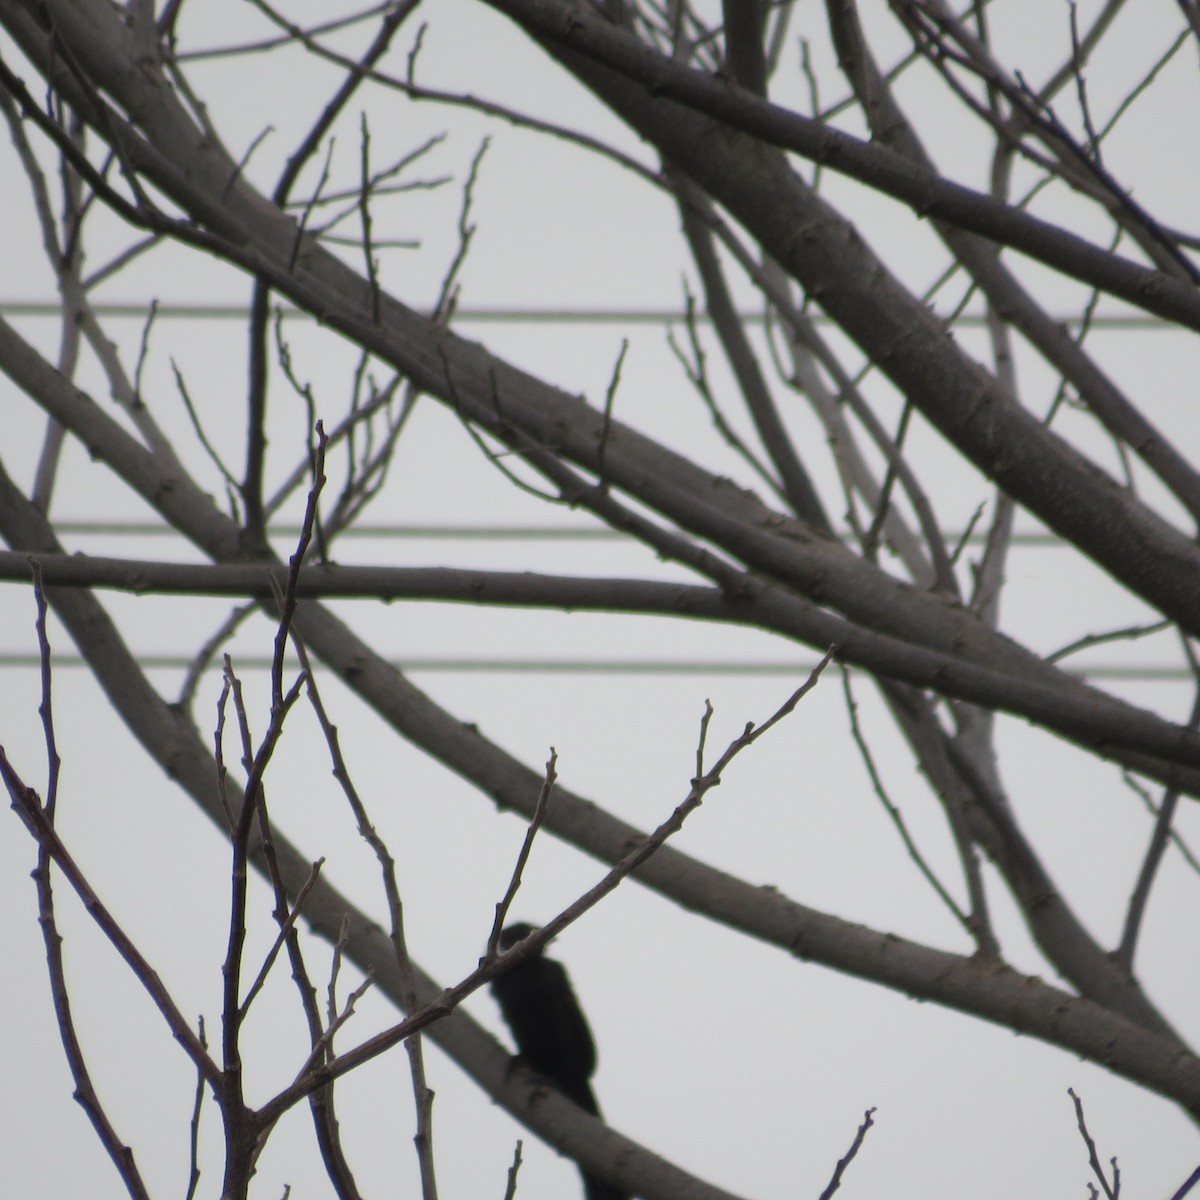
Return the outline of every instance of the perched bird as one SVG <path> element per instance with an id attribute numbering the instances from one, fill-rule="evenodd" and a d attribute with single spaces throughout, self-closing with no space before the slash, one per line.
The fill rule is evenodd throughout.
<path id="1" fill-rule="evenodd" d="M 510 1029 L 521 1057 L 569 1098 L 588 1112 L 599 1116 L 599 1108 L 589 1082 L 596 1065 L 596 1052 L 591 1033 L 563 965 L 539 952 L 492 979 L 491 990 Z M 629 1200 L 620 1190 L 581 1171 L 586 1200 Z M 531 925 L 520 923 L 505 927 L 499 938 L 500 951 L 507 951 L 534 931 Z"/>

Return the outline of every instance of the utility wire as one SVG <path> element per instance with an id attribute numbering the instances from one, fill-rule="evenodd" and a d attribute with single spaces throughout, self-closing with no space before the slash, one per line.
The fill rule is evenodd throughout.
<path id="1" fill-rule="evenodd" d="M 600 659 L 408 657 L 388 660 L 396 669 L 409 673 L 493 675 L 680 676 L 784 677 L 802 679 L 810 675 L 818 661 Z M 1102 664 L 1064 673 L 1091 680 L 1151 682 L 1191 682 L 1194 678 L 1187 666 Z M 194 663 L 190 656 L 168 653 L 138 653 L 138 664 L 147 669 L 185 670 Z M 16 668 L 41 669 L 41 659 L 37 653 L 0 653 L 0 669 Z M 257 654 L 244 655 L 231 653 L 237 669 L 269 670 L 272 658 Z M 86 667 L 86 661 L 77 654 L 54 654 L 54 669 Z"/>
<path id="2" fill-rule="evenodd" d="M 629 541 L 628 534 L 606 527 L 528 524 L 499 525 L 411 524 L 388 522 L 360 522 L 339 532 L 339 540 L 374 540 L 495 541 L 499 540 L 573 542 L 612 541 Z M 53 522 L 58 534 L 79 536 L 134 537 L 176 536 L 176 531 L 170 526 L 149 521 L 121 520 L 64 519 Z M 1062 538 L 1047 531 L 1029 530 L 1012 534 L 1012 544 L 1024 547 L 1052 547 L 1064 544 Z M 270 536 L 294 540 L 301 533 L 299 524 L 280 523 L 270 526 Z M 966 541 L 973 546 L 986 542 L 986 533 L 973 534 Z M 946 535 L 949 543 L 956 544 L 961 540 L 962 534 L 951 532 Z"/>
<path id="3" fill-rule="evenodd" d="M 469 324 L 644 325 L 683 324 L 689 317 L 676 308 L 592 308 L 479 306 L 456 309 L 454 323 Z M 155 319 L 247 320 L 249 316 L 248 306 L 238 302 L 159 302 L 155 307 Z M 1174 329 L 1171 323 L 1149 313 L 1097 313 L 1088 322 L 1092 329 L 1121 330 Z M 0 316 L 13 317 L 60 318 L 63 309 L 60 300 L 0 300 Z M 145 320 L 150 312 L 150 302 L 96 301 L 91 307 L 97 317 Z M 984 314 L 968 313 L 954 317 L 954 325 L 985 328 L 987 319 Z M 748 325 L 762 325 L 767 318 L 762 310 L 740 312 L 738 319 Z M 312 313 L 287 305 L 280 306 L 285 317 L 315 319 Z M 1077 328 L 1080 316 L 1067 314 L 1053 318 L 1060 325 Z M 817 324 L 829 324 L 829 318 L 815 313 L 812 318 Z M 705 312 L 696 312 L 693 319 L 706 323 L 710 319 Z"/>

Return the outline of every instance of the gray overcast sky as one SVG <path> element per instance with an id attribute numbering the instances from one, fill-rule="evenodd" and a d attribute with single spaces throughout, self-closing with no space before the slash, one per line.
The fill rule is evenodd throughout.
<path id="1" fill-rule="evenodd" d="M 1200 1159 L 1196 1129 L 1169 1103 L 1040 1043 L 803 963 L 704 922 L 628 883 L 555 944 L 585 1003 L 601 1052 L 596 1087 L 609 1122 L 696 1174 L 746 1197 L 818 1195 L 869 1106 L 878 1121 L 844 1183 L 843 1195 L 1082 1195 L 1089 1173 L 1066 1088 L 1081 1094 L 1103 1161 L 1117 1154 L 1128 1195 L 1166 1198 Z M 562 783 L 647 830 L 686 794 L 705 699 L 717 710 L 708 744 L 718 748 L 779 705 L 816 656 L 766 634 L 650 619 L 341 601 L 333 606 L 394 658 L 796 663 L 797 675 L 414 670 L 417 686 L 534 767 L 556 748 Z M 382 254 L 382 283 L 415 307 L 431 303 L 456 244 L 462 180 L 486 133 L 472 217 L 478 226 L 463 275 L 462 307 L 681 309 L 685 253 L 672 203 L 608 161 L 504 123 L 378 90 L 363 94 L 377 164 L 446 133 L 402 178 L 454 181 L 394 198 L 380 217 L 376 236 L 420 241 Z M 959 952 L 967 942 L 907 857 L 853 749 L 839 679 L 832 671 L 792 717 L 736 764 L 678 838 L 687 853 L 815 907 Z M 217 1025 L 228 888 L 227 850 L 218 834 L 141 754 L 53 624 L 63 836 L 188 1013 Z M 400 741 L 330 676 L 319 678 L 358 786 L 397 859 L 413 956 L 447 984 L 473 968 L 523 836 L 523 825 Z M 12 1196 L 124 1195 L 72 1096 L 51 1012 L 32 883 L 33 844 L 11 814 L 0 837 L 9 1070 L 0 1091 L 2 1170 Z M 70 980 L 92 1069 L 156 1196 L 184 1195 L 193 1078 L 154 1010 L 62 887 Z M 1000 718 L 998 736 L 1007 790 L 1065 890 L 1107 945 L 1115 939 L 1150 826 L 1117 771 L 1020 722 Z M 752 487 L 756 479 L 722 442 L 667 346 L 668 325 L 470 321 L 459 329 L 515 363 L 598 403 L 627 336 L 616 415 Z M 653 156 L 504 19 L 477 2 L 430 0 L 416 78 L 431 88 L 468 91 L 597 134 L 653 167 Z M 419 403 L 371 521 L 404 525 L 542 525 L 592 530 L 594 522 L 513 489 L 444 407 Z M 220 498 L 224 484 L 198 446 L 173 381 L 178 366 L 210 440 L 236 471 L 242 455 L 246 338 L 235 320 L 161 317 L 145 365 L 142 394 L 206 487 Z M 256 146 L 246 172 L 265 191 L 339 79 L 336 71 L 292 49 L 189 63 L 187 73 L 234 154 Z M 501 1196 L 515 1139 L 526 1141 L 519 1195 L 534 1200 L 576 1195 L 575 1167 L 536 1143 L 434 1049 L 428 1054 L 442 1196 Z M 268 780 L 274 818 L 352 899 L 385 918 L 376 869 L 340 802 L 313 718 L 300 708 Z M 1050 544 L 1014 552 L 1001 625 L 1039 652 L 1140 618 L 1144 610 L 1088 564 Z M 1111 167 L 1163 221 L 1194 222 L 1200 176 L 1182 115 L 1196 111 L 1196 53 L 1188 47 L 1108 146 Z M 683 577 L 644 550 L 599 540 L 391 538 L 341 542 L 339 561 Z M 341 1128 L 366 1195 L 417 1195 L 407 1060 L 394 1051 L 341 1084 Z M 1196 339 L 1143 328 L 1105 335 L 1098 355 L 1195 459 Z M 1158 1002 L 1184 1034 L 1197 1034 L 1196 875 L 1169 855 L 1138 960 Z M 144 255 L 99 291 L 104 302 L 243 305 L 250 287 L 232 268 L 166 247 Z M 930 862 L 954 879 L 954 852 L 936 808 L 867 679 L 858 677 L 855 696 L 889 790 Z M 226 601 L 103 595 L 140 656 L 186 654 L 223 620 Z M 831 178 L 828 192 L 905 281 L 925 287 L 943 264 L 927 228 L 854 185 Z M 55 298 L 21 173 L 6 145 L 0 208 L 7 216 L 0 304 Z M 295 1073 L 306 1039 L 283 971 L 269 985 L 250 1028 L 249 1092 L 263 1098 Z M 1066 6 L 999 0 L 992 8 L 1005 59 L 1040 80 L 1062 53 Z M 546 836 L 538 841 L 515 912 L 545 920 L 601 876 L 601 865 Z M 283 322 L 298 378 L 311 383 L 319 411 L 341 411 L 355 354 L 304 317 Z M 255 1195 L 327 1196 L 305 1112 L 291 1113 L 263 1157 Z M 54 507 L 62 519 L 146 520 L 149 511 L 72 445 Z M 6 665 L 0 690 L 0 740 L 38 788 L 44 781 L 37 670 Z M 910 444 L 946 528 L 962 529 L 988 492 L 922 425 Z M 1107 61 L 1094 68 L 1099 111 L 1168 45 L 1179 20 L 1171 5 L 1138 5 L 1123 17 L 1130 75 Z M 213 48 L 263 37 L 269 28 L 249 4 L 215 0 L 185 6 L 180 49 Z M 5 466 L 28 485 L 44 427 L 33 407 L 0 379 Z M 306 413 L 279 385 L 272 411 L 270 491 L 305 455 Z M 963 117 L 947 106 L 933 154 L 962 181 L 985 184 L 986 160 Z M 132 557 L 198 560 L 176 537 L 75 535 L 70 549 Z M 817 73 L 833 77 L 819 9 L 800 4 L 780 90 L 802 108 L 798 39 L 810 32 Z M 31 590 L 0 586 L 0 655 L 36 653 Z M 1181 721 L 1191 705 L 1185 680 L 1113 680 L 1104 687 Z M 994 877 L 993 900 L 1012 964 L 1035 975 L 1048 973 Z M 1094 651 L 1095 665 L 1173 666 L 1178 647 L 1154 639 Z M 260 616 L 233 638 L 234 664 L 270 654 L 272 628 Z M 219 1123 L 208 1110 L 201 1196 L 218 1195 Z M 19 315 L 13 323 L 53 358 L 59 327 L 48 316 Z M 256 884 L 251 961 L 271 944 L 269 896 Z M 1020 360 L 1021 386 L 1044 409 L 1056 384 L 1035 362 Z M 347 1033 L 362 1036 L 396 1017 L 369 994 Z M 879 4 L 862 5 L 885 60 L 901 45 Z M 350 121 L 334 149 L 337 177 L 353 179 L 359 147 Z M 126 316 L 105 327 L 133 363 L 144 320 Z M 267 721 L 262 671 L 245 670 L 253 721 Z M 221 677 L 209 671 L 195 710 L 212 726 Z M 935 105 L 935 85 L 917 71 L 903 84 L 907 100 Z M 89 265 L 118 248 L 113 222 L 98 222 Z M 108 385 L 88 354 L 78 382 L 105 403 Z M 177 694 L 183 671 L 170 665 L 151 672 L 166 696 Z M 500 1033 L 498 1013 L 482 992 L 467 1007 Z M 308 24 L 329 10 L 317 3 L 286 5 L 290 18 Z M 879 388 L 880 414 L 894 424 L 900 401 Z M 708 361 L 719 390 L 728 380 L 713 344 Z M 810 417 L 794 414 L 800 436 L 823 437 Z M 314 974 L 326 972 L 329 952 L 313 942 Z M 1080 290 L 1062 287 L 1062 312 L 1078 308 Z M 1200 842 L 1190 802 L 1179 829 Z M 364 38 L 353 29 L 333 40 L 351 52 Z M 388 61 L 401 74 L 410 34 Z M 817 485 L 836 498 L 832 469 Z"/>

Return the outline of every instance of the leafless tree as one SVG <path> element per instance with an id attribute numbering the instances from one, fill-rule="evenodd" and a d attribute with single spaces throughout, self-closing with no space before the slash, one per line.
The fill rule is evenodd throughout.
<path id="1" fill-rule="evenodd" d="M 142 0 L 0 0 L 0 100 L 12 140 L 6 173 L 27 185 L 6 238 L 41 237 L 62 310 L 58 355 L 0 316 L 8 429 L 45 429 L 34 460 L 0 448 L 5 627 L 33 627 L 31 591 L 47 603 L 135 740 L 230 842 L 233 868 L 219 1038 L 212 1046 L 90 881 L 58 826 L 52 655 L 43 610 L 39 638 L 49 775 L 43 787 L 27 744 L 0 755 L 13 803 L 37 843 L 37 890 L 57 1015 L 79 1097 L 131 1195 L 152 1194 L 90 1079 L 56 932 L 54 877 L 75 891 L 145 987 L 197 1073 L 197 1107 L 211 1093 L 223 1123 L 224 1196 L 248 1195 L 261 1146 L 286 1112 L 306 1101 L 335 1194 L 360 1195 L 333 1109 L 334 1082 L 402 1041 L 410 1051 L 422 1189 L 437 1195 L 430 1099 L 418 1034 L 429 1037 L 537 1137 L 638 1197 L 729 1196 L 511 1069 L 505 1048 L 458 1004 L 500 969 L 493 935 L 477 969 L 447 987 L 409 957 L 393 854 L 322 694 L 334 682 L 403 741 L 524 822 L 612 868 L 544 930 L 544 942 L 625 879 L 786 955 L 1034 1037 L 1163 1096 L 1200 1121 L 1200 1061 L 1136 959 L 1163 863 L 1197 867 L 1179 830 L 1200 791 L 1200 547 L 1200 482 L 1181 421 L 1155 402 L 1164 377 L 1121 361 L 1124 329 L 1144 326 L 1182 357 L 1200 329 L 1199 234 L 1175 227 L 1171 179 L 1138 162 L 1125 135 L 1160 91 L 1193 85 L 1200 21 L 1184 2 L 1159 44 L 1120 1 L 1043 15 L 1037 80 L 1014 50 L 1013 6 L 893 0 L 887 5 L 601 0 L 495 0 L 453 8 L 402 0 L 311 21 L 294 6 L 251 0 L 228 44 L 213 44 L 216 6 Z M 500 608 L 616 614 L 634 630 L 653 619 L 751 631 L 774 656 L 791 643 L 833 663 L 820 682 L 805 670 L 720 753 L 701 736 L 689 790 L 637 826 L 505 748 L 411 683 L 357 613 L 393 600 L 467 604 L 480 622 Z M 453 186 L 438 156 L 482 125 L 602 170 L 676 217 L 685 292 L 676 317 L 630 324 L 598 392 L 522 344 L 514 322 L 479 344 L 463 335 L 462 279 L 482 205 L 486 141 Z M 843 712 L 862 761 L 833 768 L 873 789 L 956 931 L 940 946 L 855 920 L 663 844 L 739 756 L 800 699 Z M 657 560 L 636 576 L 451 566 L 355 565 L 347 537 L 396 492 L 395 462 L 419 405 L 440 405 L 477 449 L 479 466 L 573 529 L 604 529 Z M 1004 731 L 1019 722 L 1070 747 L 1069 763 L 1100 763 L 1145 821 L 1132 877 L 1106 881 L 1129 901 L 1114 937 L 1073 899 L 1021 796 L 1009 794 Z M 308 704 L 323 736 L 339 797 L 379 861 L 383 901 L 370 910 L 333 886 L 339 870 L 293 815 L 285 838 L 268 784 L 296 711 Z M 55 514 L 82 496 L 69 464 L 81 446 L 180 548 L 140 559 L 81 554 Z M 202 306 L 211 272 L 248 290 L 245 319 L 214 338 L 212 353 L 248 361 L 240 412 L 199 395 L 184 359 L 189 333 L 148 298 L 165 278 Z M 290 1084 L 252 1103 L 242 1078 L 243 1026 L 271 968 L 286 953 L 310 1045 Z M 557 90 L 515 103 L 463 83 L 425 43 L 477 37 L 498 15 L 567 76 Z M 138 618 L 110 607 L 105 589 L 234 602 L 215 630 L 180 616 L 170 635 L 190 661 L 172 698 L 130 645 Z M 858 706 L 873 686 L 939 812 L 950 855 L 926 852 L 894 798 Z M 665 424 L 627 349 L 662 327 L 709 436 Z M 1019 595 L 1047 621 L 1001 617 L 1015 547 L 1027 536 L 1051 537 L 1056 558 L 1091 582 L 1070 593 L 1035 579 Z M 1167 663 L 1195 692 L 1190 718 L 1165 697 L 1096 682 L 1094 648 Z M 278 933 L 258 969 L 250 965 L 246 934 L 250 871 L 267 881 Z M 229 649 L 245 628 L 273 646 L 259 710 Z M 407 1014 L 355 1041 L 349 1019 L 370 984 Z M 452 243 L 420 251 L 419 284 L 405 283 L 418 253 L 404 214 L 415 196 Z M 1018 968 L 998 902 L 1018 911 L 1046 978 Z M 604 227 L 580 226 L 597 253 L 632 234 L 616 201 Z M 435 114 L 450 133 L 399 143 L 405 114 Z M 335 947 L 325 1003 L 318 1001 L 312 934 Z M 123 280 L 141 296 L 136 333 L 106 297 Z M 345 364 L 340 397 L 309 380 L 319 357 Z M 1075 1102 L 1096 1177 L 1111 1196 L 1121 1177 L 1107 1178 Z M 849 1162 L 825 1155 L 830 1195 Z M 1089 626 L 1098 611 L 1122 614 L 1108 632 Z M 215 745 L 205 689 L 220 694 Z M 343 958 L 363 973 L 338 991 Z"/>

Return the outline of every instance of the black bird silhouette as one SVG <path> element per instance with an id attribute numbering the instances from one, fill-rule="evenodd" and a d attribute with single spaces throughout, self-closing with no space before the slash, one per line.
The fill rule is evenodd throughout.
<path id="1" fill-rule="evenodd" d="M 596 1052 L 591 1033 L 563 965 L 539 952 L 492 979 L 491 989 L 523 1059 L 581 1108 L 599 1117 L 600 1111 L 589 1082 L 596 1066 Z M 621 1190 L 581 1171 L 586 1200 L 630 1200 Z M 530 924 L 518 923 L 505 927 L 498 942 L 502 952 L 510 949 L 535 930 Z"/>

